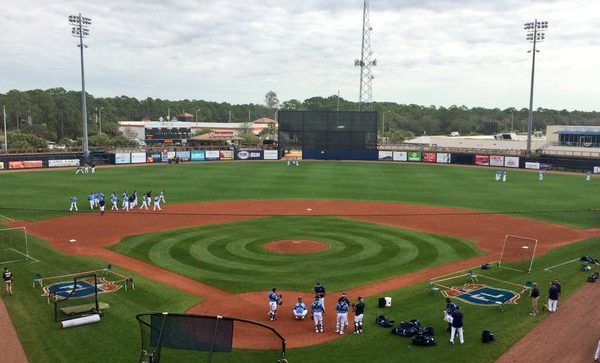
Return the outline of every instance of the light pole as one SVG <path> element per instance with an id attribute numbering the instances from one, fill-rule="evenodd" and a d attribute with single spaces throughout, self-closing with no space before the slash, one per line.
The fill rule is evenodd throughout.
<path id="1" fill-rule="evenodd" d="M 7 134 L 6 119 L 6 112 L 4 104 L 3 107 L 3 114 L 4 132 L 4 139 L 5 153 L 8 154 Z"/>
<path id="2" fill-rule="evenodd" d="M 197 109 L 195 113 L 196 121 L 197 122 L 198 122 L 199 116 L 198 117 L 198 112 L 202 110 L 201 109 Z"/>
<path id="3" fill-rule="evenodd" d="M 102 134 L 102 113 L 103 107 L 100 107 L 99 112 L 99 134 Z"/>
<path id="4" fill-rule="evenodd" d="M 530 96 L 529 108 L 528 123 L 527 150 L 527 156 L 531 158 L 531 142 L 532 136 L 533 114 L 533 101 L 534 85 L 535 63 L 536 53 L 540 51 L 536 49 L 537 42 L 542 42 L 545 38 L 545 32 L 548 27 L 548 21 L 538 21 L 537 19 L 533 22 L 525 23 L 524 28 L 527 33 L 527 40 L 533 44 L 533 49 L 527 52 L 532 52 L 532 66 L 531 73 Z"/>
<path id="5" fill-rule="evenodd" d="M 85 162 L 87 163 L 89 160 L 88 135 L 87 124 L 87 110 L 85 86 L 84 69 L 84 53 L 83 49 L 88 46 L 83 43 L 83 38 L 89 36 L 89 28 L 91 24 L 91 18 L 83 17 L 80 13 L 79 15 L 73 15 L 69 16 L 69 22 L 72 27 L 72 35 L 79 38 L 80 57 L 81 69 L 82 93 L 82 110 L 83 132 L 83 145 Z"/>

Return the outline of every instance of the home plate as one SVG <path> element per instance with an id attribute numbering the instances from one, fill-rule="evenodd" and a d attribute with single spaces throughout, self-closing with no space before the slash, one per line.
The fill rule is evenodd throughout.
<path id="1" fill-rule="evenodd" d="M 312 211 L 312 208 L 308 208 L 305 210 L 309 211 Z"/>
<path id="2" fill-rule="evenodd" d="M 76 239 L 70 239 L 69 242 L 72 243 L 76 242 Z"/>

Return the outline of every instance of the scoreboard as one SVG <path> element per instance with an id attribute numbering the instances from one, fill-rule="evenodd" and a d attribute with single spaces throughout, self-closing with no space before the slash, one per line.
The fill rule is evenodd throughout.
<path id="1" fill-rule="evenodd" d="M 191 128 L 187 127 L 170 128 L 164 127 L 146 127 L 145 130 L 145 139 L 146 143 L 160 143 L 165 144 L 180 143 L 184 140 L 190 139 L 191 135 Z"/>

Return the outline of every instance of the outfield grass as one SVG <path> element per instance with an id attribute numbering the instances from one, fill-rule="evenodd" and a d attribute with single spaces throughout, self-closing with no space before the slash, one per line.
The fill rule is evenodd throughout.
<path id="1" fill-rule="evenodd" d="M 473 243 L 450 237 L 423 233 L 336 217 L 302 216 L 279 216 L 222 224 L 125 237 L 119 244 L 111 247 L 115 251 L 152 263 L 164 268 L 234 293 L 262 290 L 271 284 L 285 290 L 304 291 L 310 289 L 314 281 L 320 281 L 332 291 L 337 291 L 363 285 L 374 281 L 472 257 L 483 253 Z M 327 243 L 330 247 L 323 251 L 305 254 L 282 254 L 266 250 L 261 246 L 267 242 L 287 239 L 300 239 L 316 240 Z M 272 276 L 272 281 L 264 281 L 267 276 Z"/>
<path id="2" fill-rule="evenodd" d="M 584 209 L 597 208 L 600 198 L 596 192 L 597 179 L 585 183 L 583 175 L 546 174 L 544 182 L 538 182 L 536 173 L 518 170 L 509 170 L 507 183 L 493 182 L 494 168 L 449 166 L 402 163 L 329 162 L 303 161 L 300 167 L 286 167 L 283 162 L 210 162 L 129 167 L 98 168 L 96 175 L 74 175 L 74 170 L 51 170 L 35 172 L 0 173 L 3 186 L 0 190 L 0 214 L 13 218 L 38 219 L 61 215 L 68 209 L 70 195 L 77 195 L 80 208 L 85 210 L 88 193 L 101 190 L 107 195 L 114 191 L 121 193 L 123 189 L 155 192 L 165 188 L 167 202 L 180 202 L 240 199 L 342 199 L 413 203 L 448 206 L 509 213 L 524 212 L 525 216 L 581 227 L 594 227 L 598 225 L 598 212 L 561 212 L 527 213 L 537 211 Z M 46 210 L 29 210 L 35 208 Z"/>
<path id="3" fill-rule="evenodd" d="M 151 311 L 182 311 L 200 302 L 199 298 L 134 274 L 135 291 L 126 291 L 122 289 L 116 292 L 99 295 L 99 300 L 107 303 L 112 307 L 105 311 L 101 323 L 68 329 L 59 329 L 58 324 L 54 322 L 54 308 L 52 303 L 48 305 L 40 287 L 32 287 L 34 273 L 39 272 L 45 277 L 101 269 L 107 266 L 105 262 L 90 258 L 66 256 L 49 248 L 46 243 L 30 237 L 29 246 L 33 257 L 42 260 L 38 263 L 30 262 L 20 262 L 9 265 L 14 274 L 13 296 L 5 296 L 2 290 L 2 296 L 30 362 L 34 363 L 61 362 L 137 362 L 140 350 L 140 332 L 135 316 L 139 313 Z M 115 266 L 114 271 L 127 275 L 132 275 Z M 58 281 L 70 281 L 66 278 Z"/>

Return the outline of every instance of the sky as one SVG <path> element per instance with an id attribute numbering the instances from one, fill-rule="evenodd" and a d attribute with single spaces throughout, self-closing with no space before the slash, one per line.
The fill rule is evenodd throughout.
<path id="1" fill-rule="evenodd" d="M 2 0 L 0 6 L 0 91 L 61 87 L 71 90 L 81 90 L 78 39 L 72 37 L 67 16 L 80 13 L 92 19 L 85 55 L 86 90 L 95 96 L 108 97 L 125 95 L 138 98 L 195 99 L 234 103 L 263 103 L 266 91 L 274 90 L 281 101 L 338 94 L 345 99 L 357 101 L 359 91 L 359 71 L 353 60 L 360 58 L 362 25 L 362 0 L 101 0 Z M 438 106 L 464 105 L 468 107 L 528 108 L 532 57 L 523 24 L 537 19 L 549 22 L 545 41 L 537 45 L 534 107 L 588 111 L 600 109 L 600 1 L 580 0 L 533 1 L 526 0 L 370 0 L 371 42 L 377 65 L 373 70 L 373 97 L 375 101 Z"/>

